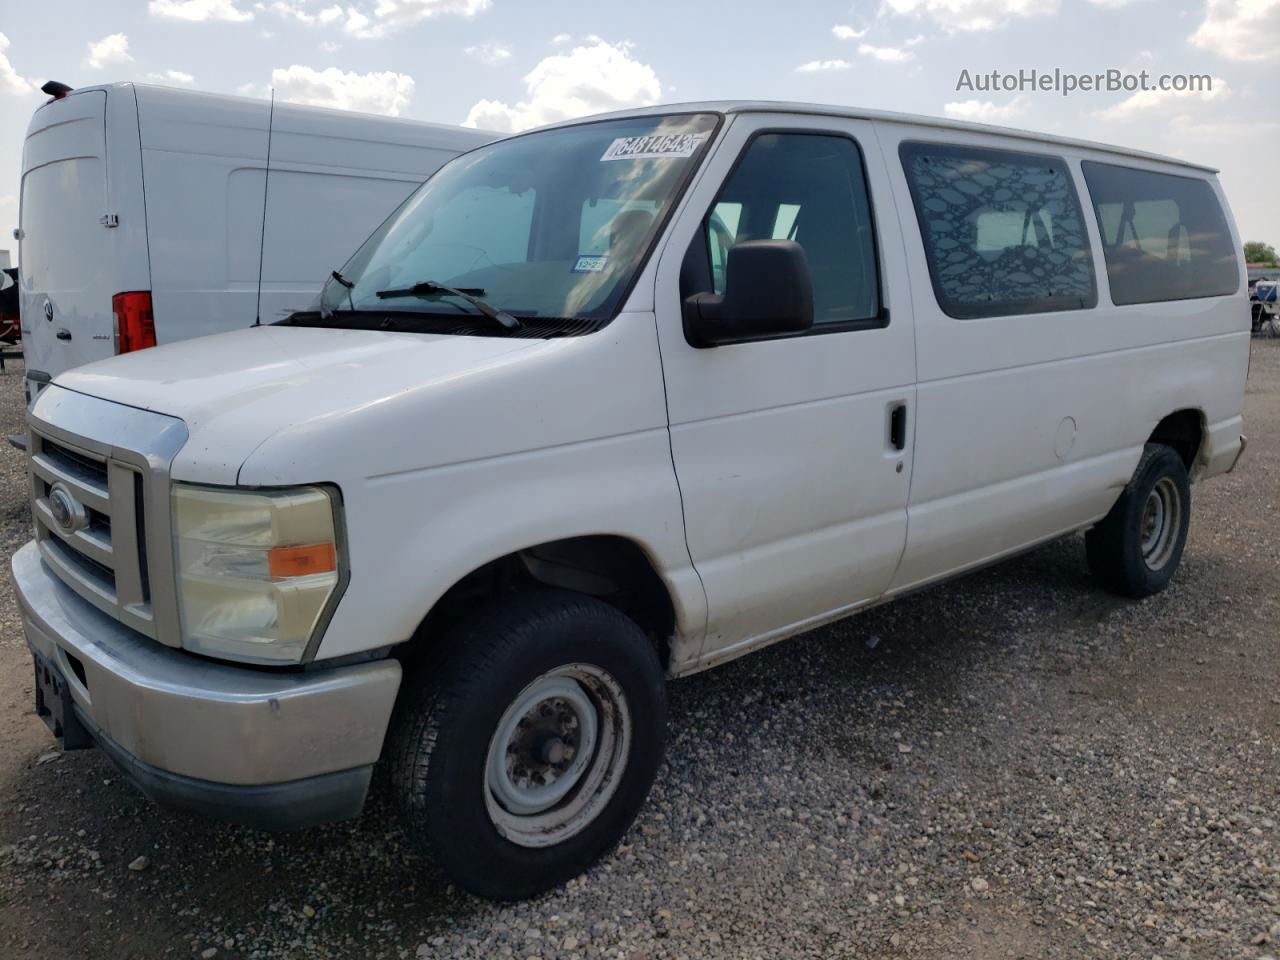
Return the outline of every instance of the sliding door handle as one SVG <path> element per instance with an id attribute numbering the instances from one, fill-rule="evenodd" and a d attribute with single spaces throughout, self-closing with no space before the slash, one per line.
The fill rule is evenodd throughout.
<path id="1" fill-rule="evenodd" d="M 899 403 L 892 406 L 889 412 L 889 441 L 892 448 L 897 451 L 903 451 L 905 448 L 907 432 L 907 403 Z"/>

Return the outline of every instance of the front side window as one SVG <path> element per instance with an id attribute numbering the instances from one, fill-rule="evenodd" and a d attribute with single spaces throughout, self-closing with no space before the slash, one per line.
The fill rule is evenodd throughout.
<path id="1" fill-rule="evenodd" d="M 843 136 L 812 134 L 766 133 L 754 137 L 731 174 L 704 224 L 714 293 L 724 295 L 727 252 L 738 242 L 774 239 L 794 240 L 805 249 L 813 284 L 815 325 L 879 323 L 881 311 L 874 228 L 861 154 L 855 142 Z"/>
<path id="2" fill-rule="evenodd" d="M 1215 193 L 1207 180 L 1152 172 L 1085 160 L 1082 167 L 1098 222 L 1113 302 L 1118 305 L 1229 295 L 1239 288 L 1239 267 L 1227 222 Z"/>
<path id="3" fill-rule="evenodd" d="M 445 332 L 502 333 L 463 298 L 441 288 L 458 290 L 514 317 L 536 335 L 595 329 L 616 315 L 665 218 L 701 158 L 719 119 L 714 114 L 683 114 L 587 123 L 497 141 L 455 159 L 419 188 L 376 232 L 323 288 L 317 310 L 325 323 L 395 321 L 396 314 L 412 314 L 417 320 L 439 318 L 435 328 Z"/>
<path id="4" fill-rule="evenodd" d="M 1088 308 L 1096 305 L 1097 297 L 1091 254 L 1080 205 L 1065 163 L 1058 158 L 952 145 L 903 142 L 900 153 L 920 228 L 933 285 L 940 307 L 950 316 L 963 319 Z"/>

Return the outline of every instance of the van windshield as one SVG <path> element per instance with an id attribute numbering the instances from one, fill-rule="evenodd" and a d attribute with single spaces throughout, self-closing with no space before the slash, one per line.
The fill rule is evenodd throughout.
<path id="1" fill-rule="evenodd" d="M 330 325 L 376 312 L 380 318 L 402 314 L 448 318 L 450 331 L 503 334 L 505 327 L 485 320 L 472 299 L 519 320 L 533 335 L 591 331 L 615 316 L 664 220 L 702 156 L 719 118 L 712 114 L 678 114 L 593 122 L 520 136 L 481 147 L 450 162 L 405 201 L 326 284 L 315 308 Z"/>

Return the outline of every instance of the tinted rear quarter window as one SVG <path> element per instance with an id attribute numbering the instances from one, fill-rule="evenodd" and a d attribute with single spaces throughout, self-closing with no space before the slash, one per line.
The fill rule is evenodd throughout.
<path id="1" fill-rule="evenodd" d="M 946 144 L 908 142 L 901 144 L 900 153 L 920 228 L 933 286 L 940 307 L 950 316 L 962 319 L 1080 309 L 1096 306 L 1097 299 L 1091 254 L 1080 203 L 1065 162 L 1056 157 Z"/>
<path id="2" fill-rule="evenodd" d="M 1216 194 L 1208 180 L 1160 173 L 1085 160 L 1082 167 L 1099 227 L 1113 303 L 1123 305 L 1230 295 L 1239 288 L 1239 267 L 1227 222 Z"/>

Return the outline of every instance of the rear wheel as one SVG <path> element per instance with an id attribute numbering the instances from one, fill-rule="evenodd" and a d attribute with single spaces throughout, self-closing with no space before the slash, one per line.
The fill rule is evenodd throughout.
<path id="1" fill-rule="evenodd" d="M 530 897 L 580 874 L 623 836 L 647 795 L 664 750 L 666 714 L 664 677 L 654 647 L 638 626 L 613 607 L 587 596 L 549 591 L 517 596 L 455 629 L 447 639 L 445 660 L 422 688 L 409 694 L 398 712 L 391 745 L 392 781 L 410 834 L 462 887 L 480 896 L 503 900 Z"/>
<path id="2" fill-rule="evenodd" d="M 1190 487 L 1186 469 L 1180 456 L 1172 448 L 1159 444 L 1147 444 L 1133 478 L 1107 516 L 1086 534 L 1086 551 L 1091 570 L 1108 589 L 1126 596 L 1142 598 L 1165 588 L 1179 565 L 1188 532 L 1190 517 Z"/>

